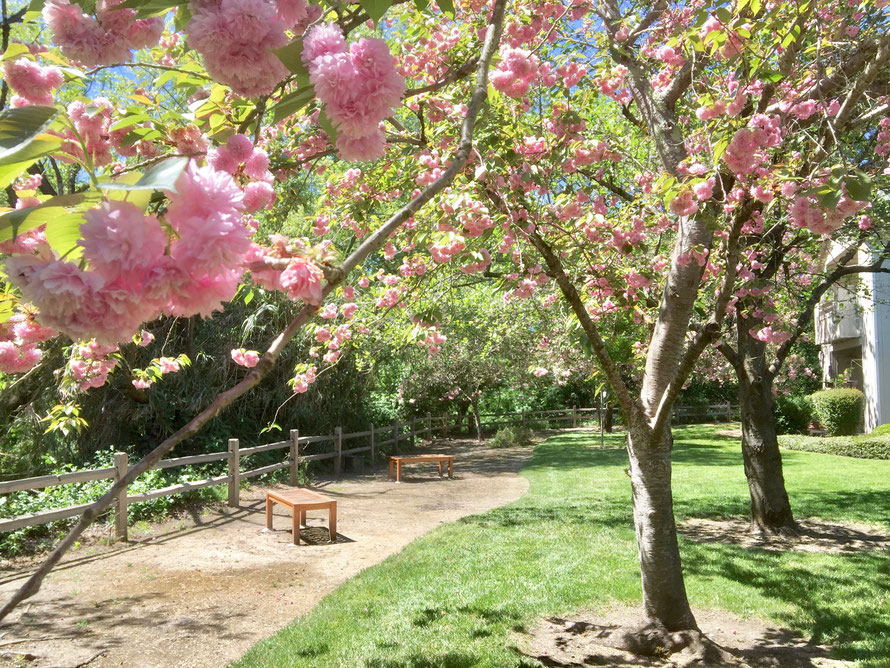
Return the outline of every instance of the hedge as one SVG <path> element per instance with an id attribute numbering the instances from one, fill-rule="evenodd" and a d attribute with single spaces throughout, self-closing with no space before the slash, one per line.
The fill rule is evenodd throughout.
<path id="1" fill-rule="evenodd" d="M 861 391 L 851 388 L 839 388 L 814 392 L 809 398 L 814 416 L 826 430 L 829 436 L 853 435 L 857 433 L 862 419 L 865 397 Z"/>
<path id="2" fill-rule="evenodd" d="M 845 456 L 857 458 L 890 460 L 890 429 L 879 429 L 867 435 L 851 436 L 821 437 L 793 435 L 784 435 L 779 437 L 779 443 L 782 447 L 792 450 L 813 452 Z"/>
<path id="3" fill-rule="evenodd" d="M 793 396 L 777 395 L 774 400 L 774 411 L 776 430 L 777 434 L 806 434 L 812 418 L 812 408 L 807 396 Z"/>

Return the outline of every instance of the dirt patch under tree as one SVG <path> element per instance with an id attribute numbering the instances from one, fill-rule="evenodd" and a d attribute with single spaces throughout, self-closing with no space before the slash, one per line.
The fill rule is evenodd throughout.
<path id="1" fill-rule="evenodd" d="M 243 492 L 240 509 L 213 506 L 184 520 L 158 525 L 153 532 L 128 544 L 106 547 L 93 543 L 72 551 L 46 580 L 40 593 L 20 606 L 0 628 L 0 666 L 72 668 L 76 666 L 152 668 L 222 666 L 242 655 L 248 648 L 313 608 L 322 597 L 368 566 L 376 564 L 440 524 L 510 503 L 527 492 L 528 482 L 516 473 L 530 459 L 531 447 L 490 450 L 471 441 L 441 441 L 430 447 L 455 456 L 454 480 L 439 479 L 436 464 L 406 465 L 401 484 L 392 483 L 383 466 L 364 474 L 319 482 L 314 488 L 338 500 L 338 541 L 327 543 L 327 512 L 310 512 L 302 537 L 312 542 L 298 547 L 291 545 L 290 518 L 283 507 L 275 505 L 274 531 L 265 532 L 264 489 L 255 487 Z M 29 570 L 0 570 L 0 600 L 5 600 L 21 585 Z"/>
<path id="2" fill-rule="evenodd" d="M 760 533 L 752 529 L 749 519 L 741 518 L 709 519 L 693 518 L 678 525 L 678 531 L 687 538 L 699 542 L 716 542 L 773 550 L 793 550 L 802 552 L 841 553 L 853 553 L 890 547 L 890 537 L 874 526 L 864 524 L 831 522 L 806 519 L 798 520 L 799 532 L 795 535 L 782 534 L 774 535 Z"/>
<path id="3" fill-rule="evenodd" d="M 708 638 L 726 651 L 728 661 L 720 664 L 712 662 L 700 663 L 689 650 L 662 657 L 642 656 L 614 648 L 612 639 L 623 631 L 632 629 L 640 623 L 639 607 L 615 607 L 600 614 L 582 612 L 565 619 L 554 617 L 544 620 L 518 640 L 525 654 L 548 666 L 556 668 L 578 668 L 590 666 L 608 666 L 613 668 L 728 665 L 755 668 L 823 668 L 847 666 L 851 663 L 828 658 L 829 647 L 810 644 L 786 629 L 777 628 L 757 618 L 744 619 L 723 611 L 696 611 L 695 615 L 700 628 Z"/>

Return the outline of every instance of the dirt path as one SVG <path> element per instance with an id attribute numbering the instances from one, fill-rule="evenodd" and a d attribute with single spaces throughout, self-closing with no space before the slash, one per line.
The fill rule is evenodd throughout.
<path id="1" fill-rule="evenodd" d="M 242 493 L 241 509 L 215 507 L 185 522 L 183 530 L 158 527 L 157 532 L 128 545 L 97 552 L 95 547 L 76 549 L 46 581 L 39 595 L 22 605 L 0 629 L 0 666 L 65 667 L 219 667 L 237 658 L 251 646 L 311 609 L 321 598 L 361 570 L 379 562 L 438 525 L 514 501 L 525 493 L 528 482 L 516 474 L 530 456 L 531 448 L 489 450 L 470 441 L 453 441 L 433 447 L 455 455 L 455 478 L 439 480 L 435 464 L 406 465 L 401 485 L 389 481 L 383 467 L 362 475 L 321 482 L 315 488 L 338 499 L 338 542 L 292 546 L 289 515 L 277 505 L 274 532 L 265 531 L 264 490 L 256 487 Z M 0 571 L 0 600 L 6 599 L 28 573 Z M 307 520 L 310 527 L 326 526 L 326 512 L 312 512 Z M 308 535 L 327 535 L 320 528 L 308 530 Z"/>

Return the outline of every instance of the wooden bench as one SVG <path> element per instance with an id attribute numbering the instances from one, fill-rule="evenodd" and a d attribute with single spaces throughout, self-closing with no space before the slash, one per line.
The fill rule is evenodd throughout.
<path id="1" fill-rule="evenodd" d="M 448 474 L 449 478 L 453 478 L 453 456 L 441 454 L 425 454 L 421 455 L 389 456 L 389 475 L 391 479 L 394 475 L 396 483 L 400 482 L 402 465 L 406 463 L 427 462 L 437 462 L 439 467 L 439 476 L 442 477 L 443 473 L 443 464 L 448 463 Z"/>
<path id="2" fill-rule="evenodd" d="M 336 541 L 336 520 L 337 516 L 336 501 L 326 496 L 314 491 L 306 489 L 295 489 L 291 490 L 282 490 L 266 491 L 266 524 L 268 529 L 272 530 L 273 505 L 277 503 L 290 508 L 292 513 L 292 524 L 293 542 L 296 546 L 300 544 L 300 526 L 305 525 L 306 511 L 316 509 L 327 509 L 329 513 L 329 533 L 331 542 Z"/>

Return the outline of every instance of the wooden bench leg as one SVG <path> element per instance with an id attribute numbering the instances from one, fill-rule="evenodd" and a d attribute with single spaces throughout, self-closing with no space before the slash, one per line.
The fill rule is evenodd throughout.
<path id="1" fill-rule="evenodd" d="M 301 519 L 303 512 L 296 507 L 292 508 L 292 527 L 293 545 L 300 545 L 300 529 Z"/>
<path id="2" fill-rule="evenodd" d="M 439 477 L 442 478 L 443 476 L 443 463 L 440 459 L 438 462 L 438 469 Z"/>
<path id="3" fill-rule="evenodd" d="M 273 512 L 272 514 L 273 506 L 273 500 L 267 497 L 266 502 L 266 525 L 267 529 L 272 530 L 272 522 Z"/>
<path id="4" fill-rule="evenodd" d="M 336 501 L 329 506 L 329 530 L 330 542 L 335 542 L 337 535 L 337 516 Z"/>
<path id="5" fill-rule="evenodd" d="M 400 483 L 401 471 L 402 463 L 399 459 L 396 462 L 396 483 Z"/>

